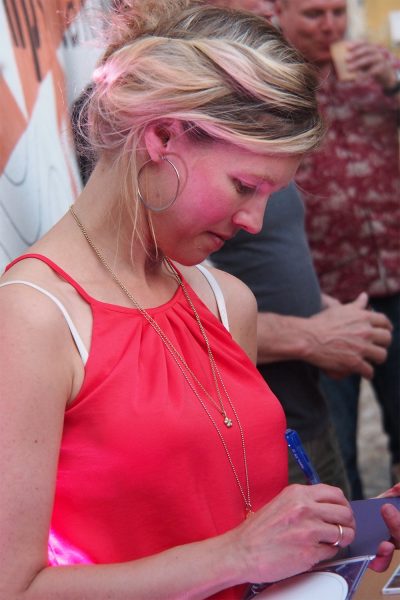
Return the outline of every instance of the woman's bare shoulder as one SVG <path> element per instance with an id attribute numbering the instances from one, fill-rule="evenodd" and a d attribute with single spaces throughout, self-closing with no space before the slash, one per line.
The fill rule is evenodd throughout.
<path id="1" fill-rule="evenodd" d="M 254 362 L 256 359 L 256 334 L 257 312 L 257 303 L 253 293 L 246 284 L 236 277 L 228 273 L 213 267 L 208 264 L 204 264 L 205 268 L 209 270 L 216 280 L 222 292 L 226 307 L 230 329 L 232 336 L 243 348 Z M 182 269 L 182 273 L 190 285 L 214 313 L 219 316 L 216 300 L 213 292 L 209 283 L 199 269 L 192 267 L 186 267 Z"/>
<path id="2" fill-rule="evenodd" d="M 216 268 L 206 262 L 201 265 L 208 270 L 214 277 L 222 290 L 225 300 L 234 301 L 239 293 L 240 301 L 246 301 L 252 306 L 255 301 L 254 295 L 247 285 L 235 276 Z M 179 269 L 185 278 L 194 290 L 198 293 L 205 289 L 206 290 L 211 289 L 210 284 L 200 270 L 196 267 L 185 267 L 178 265 Z"/>

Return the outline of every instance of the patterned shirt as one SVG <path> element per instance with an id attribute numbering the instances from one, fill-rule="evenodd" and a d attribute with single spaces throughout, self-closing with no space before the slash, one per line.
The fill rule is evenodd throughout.
<path id="1" fill-rule="evenodd" d="M 307 209 L 306 227 L 316 268 L 323 291 L 343 301 L 353 300 L 361 291 L 367 291 L 371 297 L 386 296 L 400 291 L 400 195 L 399 142 L 397 125 L 398 107 L 396 98 L 385 96 L 379 84 L 370 82 L 339 82 L 332 71 L 322 84 L 318 93 L 319 106 L 327 122 L 329 129 L 322 146 L 303 160 L 296 179 L 300 189 L 303 193 Z"/>

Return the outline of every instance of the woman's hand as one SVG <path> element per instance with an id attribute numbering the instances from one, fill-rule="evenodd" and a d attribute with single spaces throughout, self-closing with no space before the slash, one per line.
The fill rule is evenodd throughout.
<path id="1" fill-rule="evenodd" d="M 242 570 L 246 580 L 255 583 L 276 581 L 309 570 L 320 561 L 333 558 L 338 550 L 338 546 L 345 547 L 353 540 L 355 524 L 351 508 L 340 489 L 323 484 L 313 486 L 291 485 L 286 488 L 274 499 L 230 533 L 234 536 L 234 546 L 238 561 L 238 568 Z M 339 527 L 339 523 L 343 529 L 341 534 Z M 339 544 L 333 546 L 339 539 Z"/>

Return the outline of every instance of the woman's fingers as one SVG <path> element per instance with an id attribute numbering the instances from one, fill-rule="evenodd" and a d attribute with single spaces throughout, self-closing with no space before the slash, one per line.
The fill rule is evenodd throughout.
<path id="1" fill-rule="evenodd" d="M 321 529 L 319 537 L 320 537 L 319 543 L 329 545 L 337 549 L 336 551 L 349 545 L 354 540 L 355 532 L 353 527 L 345 526 L 339 523 L 332 523 L 328 524 L 325 524 L 325 528 Z"/>
<path id="2" fill-rule="evenodd" d="M 289 574 L 282 572 L 282 565 L 291 565 L 291 575 L 308 570 L 321 561 L 333 558 L 337 553 L 339 548 L 347 546 L 354 538 L 354 517 L 349 504 L 339 489 L 321 484 L 313 486 L 290 485 L 237 529 L 239 545 L 242 559 L 252 576 L 251 580 L 255 582 L 264 581 L 275 581 Z"/>

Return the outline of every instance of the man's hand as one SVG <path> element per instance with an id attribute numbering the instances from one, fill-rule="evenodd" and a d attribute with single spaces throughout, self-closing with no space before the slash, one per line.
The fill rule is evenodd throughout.
<path id="1" fill-rule="evenodd" d="M 354 72 L 359 80 L 363 79 L 372 78 L 380 84 L 383 89 L 390 89 L 395 83 L 396 79 L 395 70 L 385 49 L 377 45 L 364 42 L 352 42 L 347 46 L 349 47 L 347 62 L 349 70 Z"/>
<path id="2" fill-rule="evenodd" d="M 352 373 L 358 373 L 362 376 L 369 379 L 373 376 L 373 364 L 383 363 L 387 355 L 386 349 L 391 341 L 391 335 L 392 325 L 385 315 L 367 309 L 368 297 L 365 293 L 361 293 L 355 301 L 347 304 L 331 303 L 331 305 L 320 313 L 308 319 L 309 347 L 304 359 L 325 371 L 331 376 L 337 378 L 344 377 Z"/>
<path id="3" fill-rule="evenodd" d="M 370 563 L 370 568 L 377 572 L 381 572 L 387 569 L 391 561 L 394 549 L 395 548 L 400 549 L 400 511 L 394 506 L 390 504 L 386 504 L 381 507 L 381 514 L 390 532 L 391 537 L 390 541 L 381 542 L 378 548 L 376 556 Z M 379 496 L 377 497 L 389 497 L 400 496 L 400 482 Z"/>

